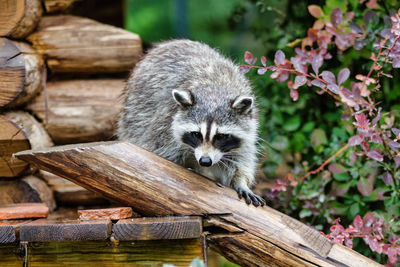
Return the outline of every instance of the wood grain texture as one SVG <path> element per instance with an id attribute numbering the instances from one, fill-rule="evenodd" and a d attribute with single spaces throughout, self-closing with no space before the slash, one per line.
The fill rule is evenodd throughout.
<path id="1" fill-rule="evenodd" d="M 275 255 L 271 255 L 264 247 L 271 244 L 281 249 L 283 258 L 294 256 L 301 261 L 316 265 L 327 266 L 337 266 L 347 257 L 355 257 L 366 266 L 379 266 L 375 262 L 359 254 L 344 253 L 340 255 L 330 254 L 333 243 L 317 231 L 286 215 L 267 207 L 258 207 L 250 206 L 238 199 L 237 195 L 232 189 L 218 186 L 214 182 L 207 179 L 156 155 L 128 142 L 100 142 L 102 143 L 80 144 L 53 148 L 41 151 L 29 151 L 17 153 L 17 157 L 32 163 L 46 170 L 67 178 L 95 192 L 101 193 L 106 197 L 123 204 L 131 206 L 141 214 L 148 216 L 177 215 L 218 215 L 228 224 L 234 225 L 236 229 L 241 229 L 253 237 L 257 237 L 260 242 L 259 250 L 245 262 L 238 256 L 235 260 L 244 266 L 265 265 L 265 261 L 259 261 L 261 255 L 274 259 Z M 246 243 L 235 232 L 229 235 L 235 241 L 236 253 L 241 253 L 242 248 L 246 247 Z M 225 247 L 218 245 L 218 249 L 228 256 L 232 248 L 225 252 Z M 282 262 L 281 258 L 276 262 Z"/>
<path id="2" fill-rule="evenodd" d="M 167 240 L 147 241 L 125 242 L 93 241 L 53 242 L 30 242 L 27 244 L 28 254 L 27 262 L 29 267 L 58 266 L 86 266 L 90 267 L 94 266 L 119 267 L 131 266 L 135 267 L 161 267 L 165 264 L 172 264 L 179 267 L 188 267 L 191 261 L 197 257 L 204 260 L 201 240 L 197 239 L 187 239 L 183 240 Z M 0 245 L 0 252 L 1 266 L 23 266 L 23 258 L 20 254 L 24 255 L 18 245 Z"/>
<path id="3" fill-rule="evenodd" d="M 64 11 L 71 7 L 73 3 L 77 1 L 78 0 L 44 0 L 44 4 L 46 12 L 51 13 L 53 12 Z"/>
<path id="4" fill-rule="evenodd" d="M 37 94 L 42 88 L 45 77 L 45 67 L 41 56 L 34 51 L 28 44 L 11 40 L 4 38 L 0 38 L 0 63 L 0 80 L 2 81 L 0 84 L 0 109 L 9 108 L 13 108 L 21 106 L 25 104 Z"/>
<path id="5" fill-rule="evenodd" d="M 124 72 L 131 70 L 142 54 L 141 38 L 136 34 L 113 26 L 103 24 L 90 19 L 68 15 L 53 16 L 43 17 L 39 24 L 36 32 L 28 36 L 28 40 L 32 43 L 34 48 L 46 58 L 48 67 L 54 72 L 91 73 L 101 73 Z"/>
<path id="6" fill-rule="evenodd" d="M 97 206 L 107 204 L 110 202 L 98 194 L 96 194 L 66 179 L 48 172 L 40 170 L 39 175 L 42 179 L 44 179 L 50 188 L 53 192 L 56 203 L 60 206 L 73 206 L 71 207 L 84 206 L 86 207 L 91 206 Z"/>
<path id="7" fill-rule="evenodd" d="M 21 226 L 20 231 L 20 240 L 23 241 L 39 242 L 62 241 L 72 241 L 95 240 L 105 240 L 109 237 L 111 230 L 111 226 L 112 224 L 110 220 L 102 220 L 82 222 L 78 220 L 64 220 L 40 219 Z"/>
<path id="8" fill-rule="evenodd" d="M 0 3 L 0 36 L 10 36 L 14 38 L 23 38 L 33 31 L 40 19 L 42 15 L 43 9 L 42 11 L 41 0 L 2 0 Z"/>
<path id="9" fill-rule="evenodd" d="M 54 198 L 53 193 L 46 183 L 38 177 L 32 175 L 28 175 L 19 179 L 7 180 L 0 180 L 0 205 L 23 203 L 29 202 L 36 203 L 44 203 L 48 206 L 51 211 L 56 208 L 56 204 Z"/>
<path id="10" fill-rule="evenodd" d="M 0 208 L 0 220 L 17 219 L 41 218 L 47 217 L 49 213 L 49 209 L 46 204 L 42 203 L 18 203 L 16 204 L 1 205 Z"/>
<path id="11" fill-rule="evenodd" d="M 115 240 L 125 241 L 136 240 L 150 240 L 173 239 L 178 239 L 199 238 L 202 231 L 202 222 L 200 217 L 157 217 L 153 218 L 136 218 L 119 220 L 113 227 L 113 233 L 112 235 Z"/>
<path id="12" fill-rule="evenodd" d="M 114 135 L 117 119 L 122 107 L 119 99 L 125 85 L 125 81 L 121 79 L 101 79 L 99 80 L 82 80 L 62 81 L 48 82 L 46 86 L 48 109 L 46 110 L 43 93 L 33 100 L 27 107 L 28 110 L 33 112 L 44 124 L 47 131 L 56 144 L 63 144 L 84 142 L 108 140 Z M 46 120 L 46 112 L 48 116 L 48 120 Z"/>
<path id="13" fill-rule="evenodd" d="M 31 220 L 9 220 L 7 221 L 0 221 L 0 244 L 4 244 L 11 243 L 15 242 L 19 240 L 19 229 L 21 225 L 31 222 Z M 1 246 L 0 249 L 1 251 Z"/>
<path id="14" fill-rule="evenodd" d="M 104 219 L 117 220 L 124 219 L 132 217 L 133 213 L 132 208 L 130 207 L 116 207 L 112 208 L 92 209 L 81 210 L 78 210 L 79 219 L 82 220 L 97 220 Z"/>
<path id="15" fill-rule="evenodd" d="M 0 115 L 0 177 L 16 177 L 21 174 L 26 170 L 28 165 L 24 162 L 12 157 L 13 153 L 31 148 L 35 148 L 38 149 L 52 146 L 53 144 L 50 138 L 41 124 L 32 116 L 26 112 L 18 111 L 11 111 Z"/>

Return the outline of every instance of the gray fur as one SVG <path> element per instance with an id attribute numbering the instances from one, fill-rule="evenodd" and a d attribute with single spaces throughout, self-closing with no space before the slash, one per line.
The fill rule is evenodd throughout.
<path id="1" fill-rule="evenodd" d="M 257 108 L 254 104 L 254 97 L 251 86 L 248 81 L 233 62 L 205 44 L 187 40 L 173 40 L 157 44 L 136 66 L 127 83 L 124 94 L 124 107 L 119 120 L 117 135 L 120 140 L 128 140 L 148 150 L 156 153 L 183 166 L 192 168 L 197 172 L 234 188 L 242 195 L 248 199 L 247 195 L 253 194 L 249 188 L 253 183 L 257 161 L 256 154 L 257 128 Z M 240 138 L 241 146 L 227 156 L 230 160 L 223 159 L 210 167 L 201 167 L 197 162 L 193 148 L 182 142 L 181 137 L 182 131 L 193 131 L 182 127 L 187 124 L 199 125 L 206 120 L 216 122 L 217 128 L 223 126 L 234 135 Z M 245 104 L 251 102 L 251 106 L 243 106 L 240 98 L 246 99 Z"/>

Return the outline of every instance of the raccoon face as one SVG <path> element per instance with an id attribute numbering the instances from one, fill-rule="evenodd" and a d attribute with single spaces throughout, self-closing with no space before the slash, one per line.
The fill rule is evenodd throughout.
<path id="1" fill-rule="evenodd" d="M 241 115 L 245 115 L 250 111 L 253 104 L 253 98 L 245 96 L 237 97 L 230 106 L 228 104 L 226 110 L 219 110 L 219 112 L 215 112 L 199 107 L 195 107 L 193 97 L 190 92 L 184 91 L 173 90 L 173 96 L 175 100 L 181 108 L 174 118 L 172 125 L 173 134 L 176 140 L 182 142 L 193 149 L 195 158 L 200 166 L 207 167 L 214 165 L 221 161 L 225 161 L 234 163 L 234 155 L 241 146 L 243 141 L 246 136 L 246 129 L 244 129 L 235 121 L 222 120 L 221 116 L 225 115 L 230 118 L 236 113 Z M 201 105 L 199 102 L 195 105 Z M 231 113 L 229 114 L 221 114 L 223 113 Z"/>

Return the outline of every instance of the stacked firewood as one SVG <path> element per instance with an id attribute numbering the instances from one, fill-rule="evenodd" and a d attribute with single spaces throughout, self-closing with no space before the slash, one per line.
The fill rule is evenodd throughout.
<path id="1" fill-rule="evenodd" d="M 142 53 L 141 39 L 138 35 L 113 26 L 103 24 L 90 19 L 65 14 L 65 10 L 73 4 L 74 0 L 0 0 L 0 205 L 27 202 L 44 202 L 52 211 L 56 206 L 56 201 L 60 205 L 81 205 L 100 204 L 104 200 L 79 186 L 55 175 L 35 169 L 24 162 L 12 157 L 13 153 L 24 150 L 46 148 L 54 145 L 109 140 L 113 137 L 116 119 L 121 108 L 119 98 L 124 86 L 124 73 L 130 71 Z"/>

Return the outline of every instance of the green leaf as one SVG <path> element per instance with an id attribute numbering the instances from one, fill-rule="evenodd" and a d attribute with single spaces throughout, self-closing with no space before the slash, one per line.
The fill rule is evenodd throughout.
<path id="1" fill-rule="evenodd" d="M 294 150 L 299 152 L 303 150 L 305 147 L 309 145 L 308 142 L 307 138 L 300 132 L 295 132 L 291 141 L 291 146 L 292 146 Z"/>
<path id="2" fill-rule="evenodd" d="M 271 147 L 279 151 L 285 151 L 283 150 L 287 149 L 289 141 L 287 137 L 283 136 L 276 136 L 272 141 L 270 144 Z"/>
<path id="3" fill-rule="evenodd" d="M 300 211 L 299 216 L 300 218 L 304 218 L 312 215 L 312 213 L 310 209 L 306 208 L 304 209 L 303 209 Z"/>
<path id="4" fill-rule="evenodd" d="M 335 173 L 337 174 L 333 174 L 333 178 L 338 181 L 346 181 L 350 179 L 350 175 L 349 177 L 348 173 Z"/>
<path id="5" fill-rule="evenodd" d="M 339 183 L 335 181 L 332 184 L 332 189 L 331 187 L 330 195 L 337 197 L 338 196 L 344 196 L 342 195 L 346 194 L 350 187 L 350 184 L 348 183 Z"/>
<path id="6" fill-rule="evenodd" d="M 354 218 L 360 211 L 359 203 L 354 203 L 350 206 L 349 210 L 349 214 L 348 218 Z"/>
<path id="7" fill-rule="evenodd" d="M 283 129 L 286 131 L 295 131 L 300 127 L 301 123 L 301 117 L 298 115 L 291 117 L 287 120 L 285 121 L 283 125 Z"/>
<path id="8" fill-rule="evenodd" d="M 306 123 L 305 123 L 302 128 L 302 131 L 306 133 L 311 132 L 315 127 L 315 122 L 311 121 Z"/>
<path id="9" fill-rule="evenodd" d="M 327 144 L 328 141 L 324 130 L 319 128 L 313 130 L 311 137 L 311 146 L 312 146 L 315 151 L 317 147 L 322 145 Z"/>

